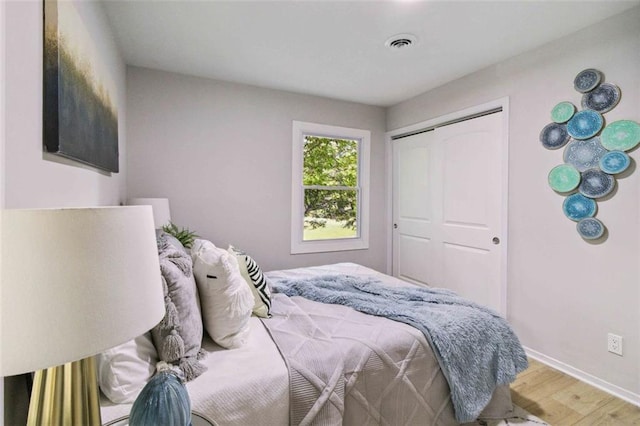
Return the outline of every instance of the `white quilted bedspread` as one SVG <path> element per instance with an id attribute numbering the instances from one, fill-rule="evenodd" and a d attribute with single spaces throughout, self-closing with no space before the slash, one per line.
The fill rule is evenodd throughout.
<path id="1" fill-rule="evenodd" d="M 265 328 L 257 317 L 252 317 L 250 321 L 251 331 L 248 343 L 243 347 L 236 349 L 224 349 L 215 344 L 207 335 L 202 346 L 208 353 L 203 362 L 209 370 L 186 385 L 191 401 L 193 410 L 204 414 L 221 426 L 232 426 L 257 425 L 274 426 L 287 425 L 289 420 L 289 381 L 287 369 L 278 350 Z M 103 423 L 128 414 L 132 404 L 113 404 L 103 396 L 101 402 Z"/>
<path id="2" fill-rule="evenodd" d="M 263 320 L 288 363 L 291 377 L 291 425 L 431 425 L 435 426 L 456 424 L 448 386 L 435 357 L 421 332 L 409 326 L 383 318 L 364 314 L 347 307 L 320 303 L 297 297 L 290 298 L 281 294 L 275 294 L 271 319 Z"/>
<path id="3" fill-rule="evenodd" d="M 342 306 L 321 304 L 296 297 L 295 304 L 315 321 L 322 324 L 323 333 L 336 340 L 341 357 L 345 360 L 345 380 L 344 401 L 341 414 L 344 425 L 362 426 L 369 425 L 456 425 L 447 383 L 423 334 L 410 326 L 385 319 L 366 315 Z M 290 385 L 288 369 L 277 347 L 259 318 L 251 317 L 251 332 L 248 344 L 238 349 L 221 349 L 206 336 L 202 347 L 209 353 L 203 362 L 208 368 L 207 372 L 187 384 L 193 410 L 204 414 L 221 426 L 250 426 L 254 425 L 283 426 L 290 424 Z M 268 272 L 266 276 L 272 278 L 289 278 L 319 276 L 334 273 L 372 276 L 389 285 L 406 285 L 405 282 L 353 263 Z M 103 397 L 101 410 L 104 423 L 128 414 L 132 404 L 113 404 Z M 511 403 L 507 389 L 505 401 Z M 316 421 L 315 424 L 335 424 Z"/>

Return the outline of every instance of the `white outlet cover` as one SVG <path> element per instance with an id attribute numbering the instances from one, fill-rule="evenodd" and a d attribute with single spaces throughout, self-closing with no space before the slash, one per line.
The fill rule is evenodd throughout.
<path id="1" fill-rule="evenodd" d="M 622 350 L 623 346 L 623 340 L 622 336 L 614 335 L 616 334 L 609 333 L 608 336 L 608 342 L 607 347 L 609 352 L 622 356 L 623 354 Z"/>

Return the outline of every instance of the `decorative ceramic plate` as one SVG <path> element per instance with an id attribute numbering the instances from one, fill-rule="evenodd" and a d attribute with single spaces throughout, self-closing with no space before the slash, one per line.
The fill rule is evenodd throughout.
<path id="1" fill-rule="evenodd" d="M 572 140 L 566 147 L 564 151 L 563 158 L 564 162 L 573 165 L 578 171 L 582 172 L 589 169 L 594 168 L 599 166 L 600 159 L 608 152 L 602 145 L 598 136 L 587 140 Z"/>
<path id="2" fill-rule="evenodd" d="M 602 132 L 602 145 L 609 150 L 627 151 L 636 147 L 640 141 L 640 124 L 630 120 L 621 120 L 608 124 Z"/>
<path id="3" fill-rule="evenodd" d="M 621 151 L 610 151 L 603 156 L 600 160 L 599 165 L 601 170 L 606 173 L 611 174 L 616 174 L 620 173 L 624 171 L 629 167 L 630 163 L 630 157 L 625 153 Z"/>
<path id="4" fill-rule="evenodd" d="M 578 189 L 581 194 L 590 198 L 600 198 L 610 193 L 613 189 L 615 185 L 615 179 L 613 176 L 606 173 L 597 168 L 593 168 L 585 171 L 582 173 L 581 182 Z"/>
<path id="5" fill-rule="evenodd" d="M 577 223 L 576 227 L 578 232 L 583 238 L 588 240 L 600 238 L 604 233 L 605 228 L 601 221 L 597 220 L 599 219 L 589 217 L 581 220 Z"/>
<path id="6" fill-rule="evenodd" d="M 574 87 L 578 92 L 583 93 L 589 92 L 597 87 L 603 79 L 603 76 L 601 72 L 595 69 L 585 69 L 576 76 L 574 80 Z"/>
<path id="7" fill-rule="evenodd" d="M 594 200 L 581 194 L 577 193 L 567 197 L 563 203 L 563 211 L 566 217 L 574 221 L 578 221 L 585 218 L 595 216 L 597 206 Z"/>
<path id="8" fill-rule="evenodd" d="M 567 130 L 570 136 L 576 139 L 587 139 L 596 135 L 601 129 L 604 123 L 604 120 L 602 116 L 599 112 L 587 109 L 588 110 L 583 110 L 575 114 L 567 123 Z"/>
<path id="9" fill-rule="evenodd" d="M 540 140 L 545 148 L 550 149 L 558 149 L 566 145 L 570 138 L 570 137 L 567 131 L 567 126 L 564 124 L 554 123 L 550 123 L 544 127 L 540 134 Z"/>
<path id="10" fill-rule="evenodd" d="M 553 122 L 560 123 L 564 123 L 568 121 L 574 114 L 577 108 L 570 102 L 561 102 L 554 107 L 551 112 L 551 118 Z"/>
<path id="11" fill-rule="evenodd" d="M 619 102 L 621 95 L 620 89 L 615 85 L 607 83 L 603 83 L 593 90 L 583 95 L 581 104 L 582 108 L 594 110 L 602 113 L 606 113 L 615 107 Z"/>
<path id="12" fill-rule="evenodd" d="M 581 174 L 572 164 L 563 164 L 555 167 L 551 170 L 548 176 L 548 181 L 551 188 L 558 192 L 568 192 L 573 190 L 578 187 L 581 179 Z"/>

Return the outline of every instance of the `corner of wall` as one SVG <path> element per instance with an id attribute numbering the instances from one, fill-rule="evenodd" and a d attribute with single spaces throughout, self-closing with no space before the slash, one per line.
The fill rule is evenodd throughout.
<path id="1" fill-rule="evenodd" d="M 4 209 L 4 188 L 5 176 L 4 178 L 5 168 L 4 152 L 5 146 L 5 65 L 6 61 L 5 48 L 6 33 L 5 28 L 5 2 L 0 0 L 0 90 L 0 209 Z M 0 378 L 0 426 L 4 426 L 4 378 Z M 0 224 L 0 241 L 2 232 Z M 2 268 L 0 259 L 0 274 Z M 2 249 L 0 244 L 0 255 Z M 1 287 L 0 289 L 0 299 L 1 297 Z"/>
<path id="2" fill-rule="evenodd" d="M 5 140 L 4 119 L 5 102 L 4 89 L 5 84 L 4 71 L 4 65 L 6 62 L 5 47 L 4 47 L 7 37 L 4 24 L 5 22 L 4 14 L 5 2 L 0 0 L 0 88 L 0 209 L 4 209 L 4 144 Z M 0 378 L 0 426 L 4 425 L 4 378 Z M 2 233 L 2 228 L 0 224 L 0 240 Z M 2 244 L 0 244 L 0 255 L 2 252 Z M 2 265 L 0 262 L 0 274 L 2 270 Z M 0 289 L 0 297 L 2 297 L 2 289 Z"/>
<path id="3" fill-rule="evenodd" d="M 5 80 L 6 52 L 5 42 L 7 38 L 5 22 L 5 2 L 0 0 L 0 87 L 0 208 L 4 208 L 5 198 L 5 142 L 6 138 L 5 123 L 5 88 L 6 84 Z M 0 384 L 0 397 L 2 393 L 1 382 Z M 0 414 L 2 414 L 2 407 L 0 403 Z"/>
<path id="4" fill-rule="evenodd" d="M 4 122 L 5 100 L 5 74 L 4 69 L 7 62 L 5 51 L 5 40 L 8 38 L 5 30 L 5 2 L 0 0 L 0 209 L 4 209 L 4 172 L 6 169 L 4 165 L 5 126 Z M 0 426 L 4 426 L 4 377 L 0 377 Z M 0 224 L 0 241 L 2 237 L 2 228 Z M 0 275 L 2 271 L 2 264 L 0 259 Z M 0 242 L 0 256 L 2 253 L 2 245 Z M 0 287 L 0 297 L 2 297 L 2 290 Z"/>

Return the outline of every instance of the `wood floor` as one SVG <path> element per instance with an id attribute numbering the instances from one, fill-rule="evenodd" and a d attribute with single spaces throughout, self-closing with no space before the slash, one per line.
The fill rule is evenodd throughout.
<path id="1" fill-rule="evenodd" d="M 511 386 L 511 390 L 513 402 L 553 426 L 574 425 L 609 425 L 613 426 L 640 425 L 640 408 L 615 397 L 609 394 L 534 360 L 530 359 L 530 367 L 520 374 L 517 379 Z"/>

